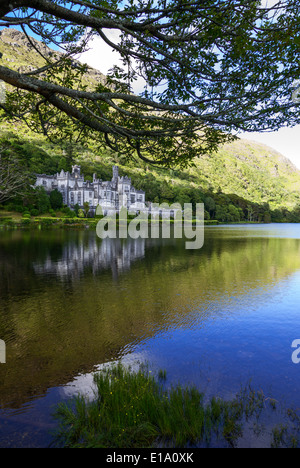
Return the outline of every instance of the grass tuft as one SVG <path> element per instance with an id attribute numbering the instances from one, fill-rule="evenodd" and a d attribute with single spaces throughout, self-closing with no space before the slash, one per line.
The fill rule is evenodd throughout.
<path id="1" fill-rule="evenodd" d="M 244 390 L 231 401 L 224 401 L 215 397 L 205 404 L 203 395 L 194 387 L 175 386 L 167 390 L 163 387 L 167 374 L 163 371 L 159 371 L 157 380 L 144 364 L 136 373 L 119 363 L 105 369 L 95 375 L 94 379 L 97 390 L 95 400 L 88 402 L 81 395 L 66 403 L 59 404 L 54 415 L 60 424 L 55 436 L 55 445 L 71 448 L 83 447 L 88 448 L 121 448 L 207 446 L 213 441 L 218 441 L 218 445 L 234 447 L 242 432 L 243 423 L 253 416 L 258 418 L 266 402 L 262 393 Z M 276 428 L 273 433 L 273 446 L 279 446 L 286 431 Z"/>

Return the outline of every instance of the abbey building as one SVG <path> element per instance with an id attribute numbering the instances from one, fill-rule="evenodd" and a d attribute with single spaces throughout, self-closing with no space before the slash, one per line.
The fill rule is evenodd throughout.
<path id="1" fill-rule="evenodd" d="M 35 186 L 43 186 L 48 193 L 56 189 L 62 193 L 64 204 L 71 208 L 77 205 L 82 209 L 85 202 L 89 204 L 91 213 L 95 213 L 98 206 L 100 205 L 104 215 L 117 212 L 124 206 L 128 211 L 132 211 L 137 213 L 146 209 L 145 200 L 145 192 L 135 189 L 131 183 L 131 179 L 126 176 L 120 177 L 117 166 L 113 166 L 113 177 L 111 181 L 103 181 L 96 178 L 96 174 L 93 175 L 93 182 L 85 181 L 80 166 L 76 165 L 72 167 L 72 173 L 63 171 L 52 176 L 38 174 Z"/>

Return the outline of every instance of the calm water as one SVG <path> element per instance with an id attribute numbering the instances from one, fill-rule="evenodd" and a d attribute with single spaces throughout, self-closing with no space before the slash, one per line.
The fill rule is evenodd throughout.
<path id="1" fill-rule="evenodd" d="M 47 447 L 51 441 L 50 431 L 56 426 L 51 416 L 54 404 L 79 392 L 91 395 L 92 373 L 105 363 L 118 359 L 134 363 L 147 361 L 153 370 L 166 369 L 169 383 L 194 383 L 208 396 L 215 395 L 230 399 L 245 384 L 251 381 L 252 386 L 290 406 L 300 408 L 300 365 L 293 364 L 291 343 L 300 336 L 300 225 L 266 225 L 262 226 L 230 226 L 205 228 L 205 246 L 200 250 L 185 250 L 184 240 L 99 240 L 94 232 L 0 232 L 0 338 L 7 343 L 7 363 L 0 366 L 0 447 Z"/>

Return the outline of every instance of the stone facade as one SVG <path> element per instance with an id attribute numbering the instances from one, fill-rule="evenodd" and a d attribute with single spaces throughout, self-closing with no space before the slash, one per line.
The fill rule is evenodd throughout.
<path id="1" fill-rule="evenodd" d="M 72 167 L 72 173 L 63 171 L 51 176 L 42 174 L 38 174 L 35 186 L 43 186 L 48 193 L 56 189 L 62 193 L 64 204 L 71 208 L 78 204 L 82 209 L 85 202 L 89 203 L 91 213 L 95 213 L 98 206 L 100 205 L 104 215 L 111 214 L 117 212 L 123 207 L 135 213 L 146 210 L 145 199 L 145 192 L 135 189 L 131 183 L 131 179 L 126 176 L 120 177 L 117 166 L 113 166 L 113 177 L 111 181 L 104 181 L 97 179 L 96 174 L 93 175 L 93 182 L 85 181 L 80 166 L 76 165 Z"/>

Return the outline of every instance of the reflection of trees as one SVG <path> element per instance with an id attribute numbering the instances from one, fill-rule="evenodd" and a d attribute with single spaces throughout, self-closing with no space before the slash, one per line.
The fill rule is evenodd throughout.
<path id="1" fill-rule="evenodd" d="M 110 269 L 115 280 L 119 273 L 128 270 L 134 261 L 145 256 L 145 242 L 142 238 L 135 241 L 130 239 L 122 241 L 118 239 L 108 239 L 102 240 L 98 239 L 95 233 L 78 232 L 80 233 L 58 231 L 56 232 L 43 232 L 43 234 L 14 232 L 10 233 L 1 233 L 0 242 L 0 294 L 2 298 L 8 295 L 21 294 L 36 288 L 36 283 L 47 277 L 47 281 L 55 280 L 74 281 L 79 280 L 81 276 L 89 271 L 96 274 Z"/>
<path id="2" fill-rule="evenodd" d="M 204 248 L 199 251 L 186 251 L 182 240 L 150 240 L 145 242 L 145 250 L 137 240 L 122 244 L 117 241 L 95 241 L 91 233 L 68 233 L 68 235 L 43 233 L 35 252 L 29 240 L 19 244 L 19 250 L 15 253 L 9 246 L 9 242 L 0 245 L 2 269 L 1 279 L 9 265 L 20 265 L 22 269 L 10 268 L 10 296 L 1 295 L 0 337 L 7 342 L 7 364 L 0 368 L 0 396 L 2 405 L 8 405 L 12 400 L 15 407 L 25 402 L 31 396 L 43 393 L 50 387 L 67 383 L 78 373 L 92 370 L 93 366 L 127 352 L 136 344 L 167 328 L 186 327 L 200 323 L 204 326 L 207 318 L 222 312 L 225 297 L 228 305 L 233 298 L 250 293 L 254 301 L 264 300 L 261 293 L 300 268 L 300 241 L 296 239 L 259 238 L 221 238 L 219 234 L 207 235 Z M 118 271 L 131 267 L 113 282 L 110 273 L 100 268 L 111 268 L 110 261 L 114 261 Z M 57 268 L 70 260 L 74 262 L 75 274 Z M 18 283 L 22 275 L 28 278 L 23 278 L 23 286 L 28 285 L 28 291 L 20 290 Z M 61 281 L 65 276 L 71 275 L 72 281 Z M 139 257 L 143 261 L 131 263 Z M 100 258 L 106 258 L 106 262 L 101 263 Z"/>

